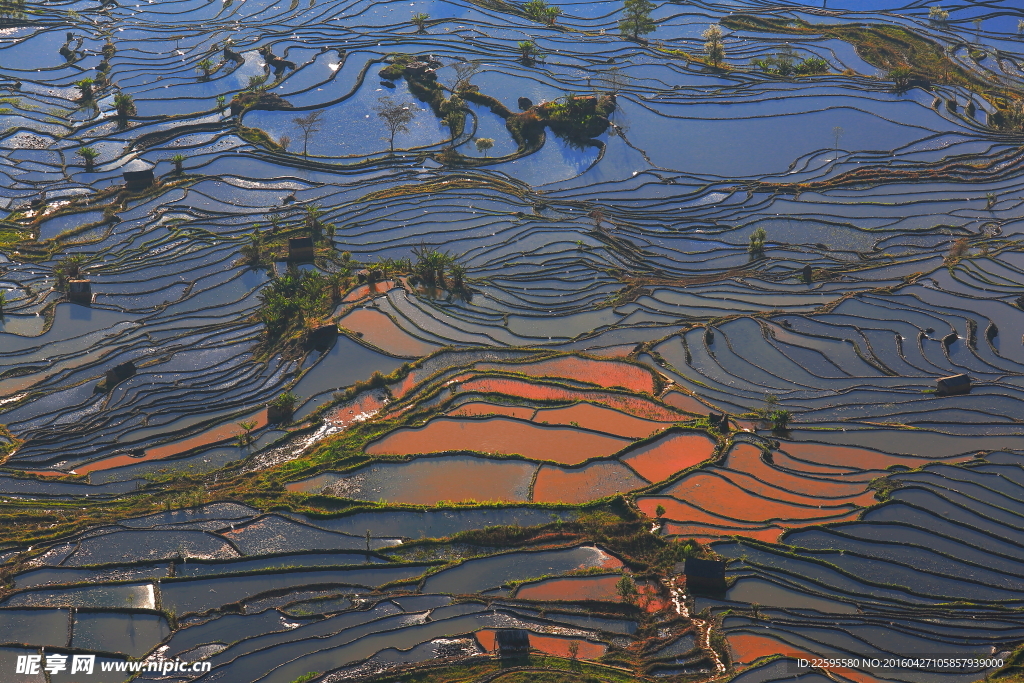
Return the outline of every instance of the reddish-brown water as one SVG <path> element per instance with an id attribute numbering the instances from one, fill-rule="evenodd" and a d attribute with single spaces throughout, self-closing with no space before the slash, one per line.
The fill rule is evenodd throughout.
<path id="1" fill-rule="evenodd" d="M 657 421 L 675 421 L 691 417 L 648 399 L 624 394 L 594 390 L 577 390 L 540 381 L 533 382 L 509 378 L 479 376 L 468 378 L 459 384 L 458 389 L 463 392 L 495 393 L 518 396 L 531 401 L 543 401 L 547 400 L 579 402 L 584 401 L 606 405 L 617 410 L 645 419 Z"/>
<path id="2" fill-rule="evenodd" d="M 666 393 L 662 400 L 666 403 L 679 409 L 693 414 L 706 415 L 714 409 L 691 396 L 678 391 L 673 390 Z"/>
<path id="3" fill-rule="evenodd" d="M 611 455 L 628 445 L 630 441 L 622 438 L 588 432 L 569 427 L 547 427 L 513 419 L 499 417 L 486 419 L 435 418 L 424 427 L 399 429 L 368 445 L 365 450 L 370 455 L 394 454 L 406 455 L 436 452 L 465 451 L 511 455 L 517 454 L 529 459 L 553 461 L 564 464 L 576 464 L 591 458 Z"/>
<path id="4" fill-rule="evenodd" d="M 580 403 L 569 407 L 537 410 L 533 421 L 554 424 L 575 424 L 580 427 L 628 438 L 644 438 L 668 425 L 664 422 L 643 419 L 609 408 L 588 403 Z"/>
<path id="5" fill-rule="evenodd" d="M 645 487 L 649 484 L 619 462 L 598 461 L 584 466 L 578 469 L 570 469 L 547 465 L 542 466 L 538 473 L 533 490 L 533 500 L 537 502 L 559 502 L 576 504 Z"/>
<path id="6" fill-rule="evenodd" d="M 447 415 L 455 417 L 466 417 L 499 415 L 531 421 L 536 411 L 535 408 L 487 403 L 482 401 L 467 403 L 448 411 Z"/>
<path id="7" fill-rule="evenodd" d="M 76 468 L 75 472 L 79 475 L 148 461 L 164 459 L 200 447 L 235 439 L 244 432 L 238 423 L 252 420 L 257 430 L 267 425 L 267 410 L 264 408 L 256 412 L 239 418 L 234 422 L 218 425 L 193 436 L 149 449 L 140 457 L 124 455 L 105 458 Z"/>
<path id="8" fill-rule="evenodd" d="M 595 660 L 604 655 L 607 650 L 607 646 L 601 643 L 595 643 L 582 639 L 537 634 L 531 632 L 529 636 L 531 649 L 539 651 L 553 656 L 570 657 L 570 643 L 577 642 L 577 655 L 578 659 Z M 475 633 L 477 640 L 482 648 L 489 652 L 494 652 L 495 631 L 491 629 L 483 629 Z"/>
<path id="9" fill-rule="evenodd" d="M 338 325 L 359 334 L 363 340 L 392 355 L 406 357 L 420 357 L 428 355 L 440 347 L 412 336 L 401 329 L 385 314 L 377 310 L 369 308 L 357 308 L 338 320 Z"/>
<path id="10" fill-rule="evenodd" d="M 850 504 L 837 504 L 820 505 L 812 499 L 804 505 L 756 495 L 714 473 L 701 470 L 693 473 L 664 490 L 663 493 L 688 502 L 695 506 L 730 519 L 751 522 L 829 520 L 855 513 L 857 508 Z"/>
<path id="11" fill-rule="evenodd" d="M 705 461 L 713 455 L 716 445 L 714 441 L 702 434 L 675 433 L 663 437 L 622 457 L 621 460 L 649 481 L 656 482 L 664 480 L 679 472 Z"/>
<path id="12" fill-rule="evenodd" d="M 597 601 L 618 602 L 620 599 L 616 590 L 616 583 L 620 580 L 621 574 L 610 575 L 557 578 L 521 585 L 515 594 L 515 598 L 523 600 L 552 601 Z"/>

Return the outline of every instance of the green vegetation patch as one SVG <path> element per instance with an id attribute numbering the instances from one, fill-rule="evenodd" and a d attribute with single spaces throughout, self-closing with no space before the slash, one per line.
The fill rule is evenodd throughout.
<path id="1" fill-rule="evenodd" d="M 840 39 L 853 45 L 860 57 L 870 64 L 887 71 L 903 68 L 911 70 L 911 78 L 924 83 L 940 83 L 965 86 L 971 89 L 988 90 L 996 87 L 952 61 L 939 43 L 897 25 L 851 23 L 847 24 L 812 24 L 803 20 L 784 18 L 769 18 L 738 14 L 723 18 L 721 24 L 733 30 L 815 36 Z"/>

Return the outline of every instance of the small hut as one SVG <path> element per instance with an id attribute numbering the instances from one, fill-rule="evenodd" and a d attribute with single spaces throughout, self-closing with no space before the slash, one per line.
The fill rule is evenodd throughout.
<path id="1" fill-rule="evenodd" d="M 288 241 L 288 255 L 287 257 L 289 261 L 304 262 L 310 262 L 314 260 L 313 240 L 309 237 L 303 237 L 301 238 L 290 238 Z"/>
<path id="2" fill-rule="evenodd" d="M 687 590 L 712 593 L 721 593 L 726 590 L 725 569 L 726 562 L 722 561 L 689 558 L 675 565 L 675 573 L 685 575 Z"/>
<path id="3" fill-rule="evenodd" d="M 524 657 L 528 656 L 530 650 L 529 631 L 522 629 L 504 629 L 496 631 L 495 636 L 495 650 L 501 659 Z"/>
<path id="4" fill-rule="evenodd" d="M 79 280 L 68 280 L 68 299 L 72 302 L 84 305 L 90 305 L 92 302 L 92 293 L 90 280 L 85 279 Z"/>
<path id="5" fill-rule="evenodd" d="M 338 335 L 338 329 L 336 324 L 325 324 L 312 328 L 309 332 L 307 338 L 307 343 L 309 347 L 319 351 L 324 351 L 331 347 Z"/>
<path id="6" fill-rule="evenodd" d="M 106 372 L 105 385 L 108 390 L 118 383 L 136 375 L 136 367 L 132 361 L 127 361 L 116 366 Z"/>
<path id="7" fill-rule="evenodd" d="M 959 374 L 951 376 L 940 378 L 936 380 L 936 393 L 939 395 L 948 395 L 965 394 L 970 392 L 972 386 L 970 377 L 966 374 Z"/>
<path id="8" fill-rule="evenodd" d="M 122 172 L 126 189 L 132 192 L 144 190 L 152 186 L 155 182 L 155 178 L 153 170 L 153 165 L 141 159 L 134 159 L 122 168 Z"/>

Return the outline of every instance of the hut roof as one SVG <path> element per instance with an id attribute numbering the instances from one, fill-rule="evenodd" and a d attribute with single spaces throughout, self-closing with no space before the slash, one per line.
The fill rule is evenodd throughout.
<path id="1" fill-rule="evenodd" d="M 495 637 L 495 643 L 496 647 L 500 653 L 528 652 L 530 647 L 529 636 L 529 631 L 522 629 L 504 629 L 496 632 Z"/>
<path id="2" fill-rule="evenodd" d="M 124 165 L 121 169 L 123 173 L 134 173 L 146 171 L 150 171 L 154 168 L 154 164 L 146 161 L 144 159 L 136 158 Z"/>

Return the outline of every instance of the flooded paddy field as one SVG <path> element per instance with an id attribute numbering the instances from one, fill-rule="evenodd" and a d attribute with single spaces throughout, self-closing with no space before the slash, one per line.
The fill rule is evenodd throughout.
<path id="1" fill-rule="evenodd" d="M 1024 11 L 1015 0 L 944 4 L 888 0 L 647 2 L 235 0 L 119 2 L 0 0 L 0 681 L 81 683 L 92 676 L 50 665 L 47 656 L 93 655 L 104 681 L 460 683 L 1014 681 L 1024 672 Z M 129 666 L 174 658 L 204 667 L 167 676 Z"/>

